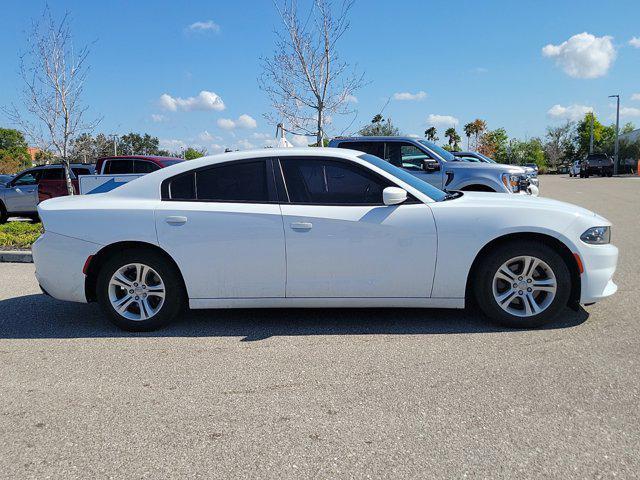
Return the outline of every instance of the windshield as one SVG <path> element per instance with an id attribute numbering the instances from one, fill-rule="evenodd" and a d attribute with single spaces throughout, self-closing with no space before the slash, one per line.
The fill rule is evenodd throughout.
<path id="1" fill-rule="evenodd" d="M 432 151 L 441 157 L 444 161 L 455 161 L 455 158 L 453 154 L 431 142 L 424 140 L 418 140 L 418 142 L 424 145 Z"/>
<path id="2" fill-rule="evenodd" d="M 421 180 L 417 177 L 400 168 L 399 168 L 380 158 L 369 154 L 363 154 L 358 157 L 372 164 L 408 184 L 426 195 L 435 201 L 440 201 L 445 200 L 446 193 L 427 183 Z"/>

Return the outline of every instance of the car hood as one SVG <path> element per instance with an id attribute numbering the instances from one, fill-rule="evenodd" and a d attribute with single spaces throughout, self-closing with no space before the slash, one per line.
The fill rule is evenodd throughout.
<path id="1" fill-rule="evenodd" d="M 592 211 L 573 204 L 543 197 L 537 197 L 529 195 L 525 195 L 502 193 L 472 192 L 465 192 L 461 197 L 451 201 L 465 203 L 469 202 L 480 207 L 487 208 L 498 208 L 507 206 L 521 208 L 523 212 L 527 209 L 534 209 L 567 214 L 568 213 L 574 216 L 593 217 L 599 218 L 604 222 L 603 225 L 608 225 L 610 222 Z"/>
<path id="2" fill-rule="evenodd" d="M 523 174 L 527 171 L 522 167 L 513 165 L 499 164 L 474 162 L 454 161 L 446 162 L 445 168 L 449 170 L 468 169 L 489 171 L 519 174 Z"/>

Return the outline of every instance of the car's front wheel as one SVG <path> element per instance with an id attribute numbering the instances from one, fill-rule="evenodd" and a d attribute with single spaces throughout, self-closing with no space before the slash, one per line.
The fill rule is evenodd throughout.
<path id="1" fill-rule="evenodd" d="M 527 241 L 503 245 L 491 251 L 477 269 L 476 283 L 474 287 L 476 299 L 481 309 L 488 317 L 505 326 L 516 328 L 528 328 L 539 327 L 552 322 L 566 306 L 571 292 L 571 275 L 566 263 L 559 253 L 546 244 L 533 241 Z"/>
<path id="2" fill-rule="evenodd" d="M 174 265 L 161 255 L 155 252 L 142 249 L 132 249 L 112 256 L 103 264 L 98 274 L 96 286 L 97 300 L 111 321 L 120 328 L 131 331 L 150 331 L 163 327 L 175 318 L 185 305 L 186 297 L 180 275 Z"/>

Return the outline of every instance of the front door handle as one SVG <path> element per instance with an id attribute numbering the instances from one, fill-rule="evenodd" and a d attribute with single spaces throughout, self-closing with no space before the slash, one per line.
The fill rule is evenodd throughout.
<path id="1" fill-rule="evenodd" d="M 187 217 L 185 216 L 169 216 L 164 220 L 170 225 L 182 225 L 186 223 L 187 221 Z"/>
<path id="2" fill-rule="evenodd" d="M 312 223 L 308 222 L 294 222 L 290 224 L 290 225 L 293 230 L 310 230 L 312 227 Z"/>

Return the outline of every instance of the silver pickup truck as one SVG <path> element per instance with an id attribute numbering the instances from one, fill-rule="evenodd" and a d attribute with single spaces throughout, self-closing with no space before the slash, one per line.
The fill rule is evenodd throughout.
<path id="1" fill-rule="evenodd" d="M 538 195 L 538 188 L 530 183 L 530 177 L 524 168 L 512 165 L 461 161 L 449 152 L 429 141 L 408 137 L 339 137 L 330 141 L 328 146 L 357 150 L 377 156 L 407 171 L 442 190 L 459 190 L 527 194 Z"/>

